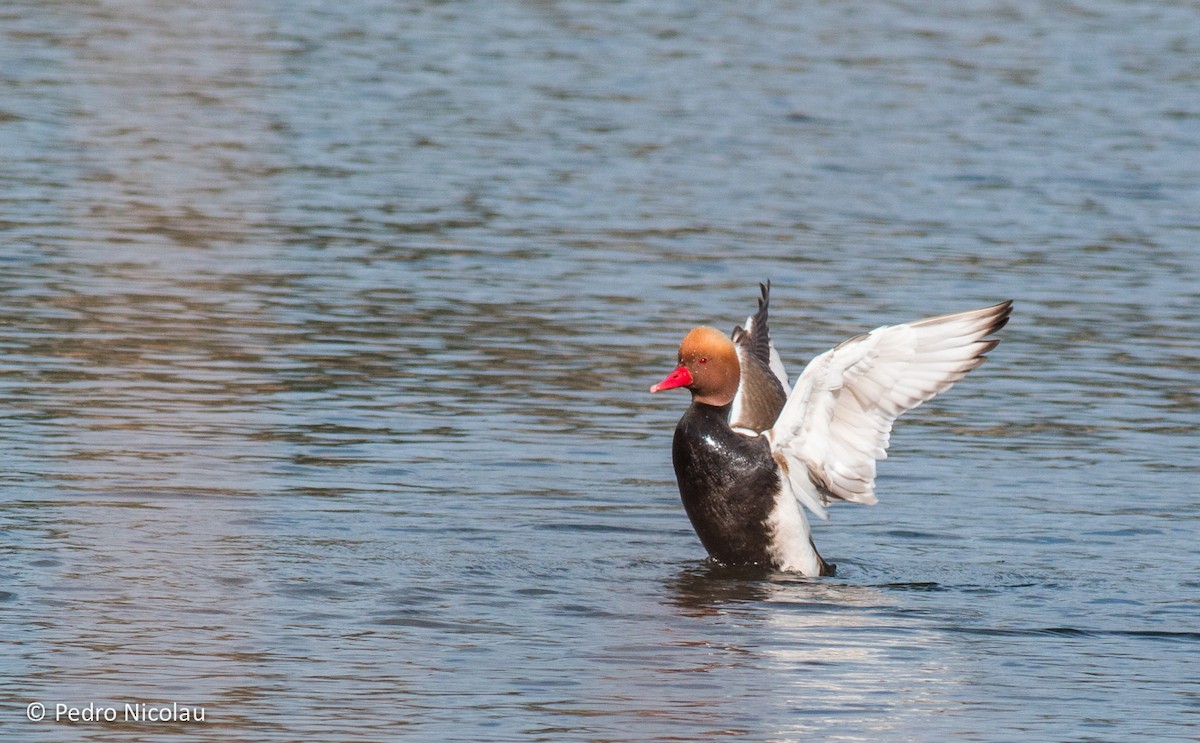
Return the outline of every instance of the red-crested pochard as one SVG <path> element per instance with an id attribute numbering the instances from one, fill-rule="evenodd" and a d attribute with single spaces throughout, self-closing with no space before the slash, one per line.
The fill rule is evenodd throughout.
<path id="1" fill-rule="evenodd" d="M 769 283 L 763 286 L 757 312 L 728 336 L 710 327 L 696 327 L 685 336 L 679 350 L 677 368 L 649 391 L 687 388 L 693 401 L 676 428 L 673 444 L 673 462 L 683 505 L 702 543 L 714 560 L 729 565 L 758 564 L 810 576 L 833 575 L 834 566 L 824 561 L 816 550 L 801 504 L 824 520 L 827 507 L 834 499 L 874 505 L 876 460 L 884 460 L 894 420 L 947 388 L 984 362 L 984 355 L 1000 341 L 986 338 L 1008 323 L 1012 300 L 981 309 L 879 328 L 850 339 L 810 361 L 792 389 L 768 330 Z"/>

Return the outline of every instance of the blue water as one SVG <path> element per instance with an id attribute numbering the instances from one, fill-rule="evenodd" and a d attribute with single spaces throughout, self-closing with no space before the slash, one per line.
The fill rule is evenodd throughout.
<path id="1" fill-rule="evenodd" d="M 0 725 L 7 740 L 279 740 L 1195 740 L 1200 734 L 1200 437 L 1200 343 L 1200 7 L 1183 2 L 1149 4 L 528 2 L 9 3 L 0 13 L 0 570 Z M 793 375 L 814 355 L 869 327 L 1016 299 L 1016 313 L 987 365 L 898 423 L 873 507 L 843 505 L 814 527 L 817 546 L 840 570 L 827 580 L 729 570 L 707 564 L 675 493 L 669 440 L 687 397 L 645 394 L 673 365 L 677 342 L 692 325 L 741 323 L 770 277 L 775 340 Z M 55 721 L 57 706 L 124 710 L 126 703 L 203 708 L 204 721 Z"/>

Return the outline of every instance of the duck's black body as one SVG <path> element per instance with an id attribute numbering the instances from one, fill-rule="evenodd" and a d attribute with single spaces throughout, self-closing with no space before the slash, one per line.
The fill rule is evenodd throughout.
<path id="1" fill-rule="evenodd" d="M 780 473 L 764 436 L 751 437 L 737 433 L 728 424 L 729 406 L 719 407 L 693 402 L 677 426 L 673 442 L 673 462 L 682 501 L 691 522 L 705 548 L 714 559 L 726 564 L 771 564 L 772 558 L 767 549 L 772 542 L 768 521 L 781 488 Z"/>

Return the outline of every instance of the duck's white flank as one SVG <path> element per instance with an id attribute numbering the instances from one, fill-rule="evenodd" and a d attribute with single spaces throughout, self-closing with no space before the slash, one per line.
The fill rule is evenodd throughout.
<path id="1" fill-rule="evenodd" d="M 789 488 L 783 487 L 775 499 L 775 504 L 768 520 L 771 536 L 769 551 L 775 563 L 780 570 L 798 572 L 806 576 L 818 576 L 822 574 L 821 561 L 812 540 L 810 527 L 797 499 L 793 496 Z"/>

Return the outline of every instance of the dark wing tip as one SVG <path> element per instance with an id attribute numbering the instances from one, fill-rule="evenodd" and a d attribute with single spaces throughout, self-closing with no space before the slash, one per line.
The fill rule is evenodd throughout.
<path id="1" fill-rule="evenodd" d="M 760 296 L 756 313 L 751 317 L 751 328 L 749 333 L 743 333 L 747 346 L 753 355 L 764 363 L 770 365 L 770 333 L 768 320 L 770 289 L 771 283 L 769 279 L 764 283 L 760 283 Z"/>
<path id="2" fill-rule="evenodd" d="M 1010 299 L 987 308 L 993 312 L 987 325 L 979 335 L 976 344 L 979 348 L 972 364 L 963 371 L 969 371 L 976 368 L 984 362 L 988 353 L 999 345 L 1000 339 L 986 337 L 995 333 L 1006 326 L 1011 316 L 1014 301 Z"/>
<path id="3" fill-rule="evenodd" d="M 1007 325 L 1012 313 L 1014 302 L 1011 298 L 995 305 L 990 309 L 994 310 L 992 322 L 988 325 L 987 332 L 983 335 L 989 335 L 998 331 Z"/>

